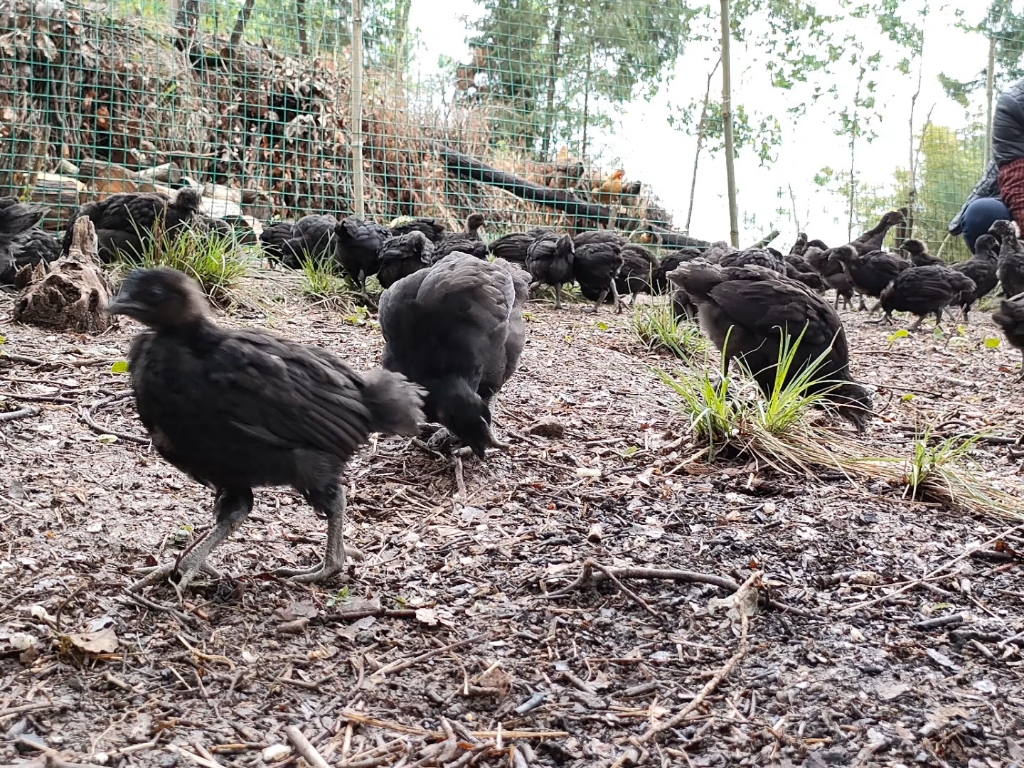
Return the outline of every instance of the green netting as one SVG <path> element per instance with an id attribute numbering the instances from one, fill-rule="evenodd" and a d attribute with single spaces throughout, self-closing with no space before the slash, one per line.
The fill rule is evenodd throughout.
<path id="1" fill-rule="evenodd" d="M 699 201 L 712 176 L 720 189 L 724 179 L 721 80 L 717 41 L 718 6 L 669 0 L 362 0 L 363 57 L 361 113 L 363 204 L 366 215 L 385 222 L 399 216 L 431 216 L 456 227 L 473 209 L 485 212 L 492 233 L 541 225 L 597 226 L 690 233 L 712 240 L 726 238 L 726 227 L 691 221 L 694 196 Z M 0 191 L 49 205 L 49 226 L 57 230 L 81 202 L 115 192 L 201 185 L 214 213 L 293 219 L 309 213 L 349 214 L 355 210 L 351 58 L 355 12 L 353 0 L 101 0 L 82 5 L 58 0 L 10 0 L 0 6 Z M 881 77 L 914 79 L 924 36 L 895 0 L 831 0 L 828 13 L 798 0 L 735 0 L 733 7 L 734 120 L 738 155 L 770 166 L 791 140 L 793 123 L 815 119 L 826 136 L 853 136 L 861 165 L 874 162 L 868 140 L 888 106 L 875 102 L 872 86 Z M 948 98 L 963 103 L 965 119 L 951 126 L 926 121 L 925 105 L 918 105 L 914 167 L 889 160 L 888 183 L 872 185 L 842 175 L 842 158 L 823 157 L 821 164 L 838 166 L 834 176 L 802 179 L 780 163 L 777 212 L 744 194 L 750 166 L 739 168 L 740 212 L 746 233 L 816 227 L 796 210 L 821 187 L 840 220 L 849 196 L 853 229 L 873 223 L 885 209 L 907 208 L 910 221 L 894 237 L 921 236 L 934 251 L 943 246 L 948 225 L 982 174 L 986 155 L 987 61 L 979 59 L 975 77 L 960 81 L 939 73 Z M 690 81 L 689 103 L 649 102 L 647 118 L 676 129 L 684 152 L 667 145 L 663 162 L 674 166 L 671 215 L 659 201 L 659 189 L 638 182 L 651 168 L 622 168 L 613 147 L 648 138 L 616 127 L 624 114 L 669 91 L 673 79 Z M 987 17 L 965 31 L 993 42 L 993 94 L 1023 75 L 1024 18 L 1009 0 L 992 0 Z M 771 114 L 743 104 L 756 86 L 744 73 L 761 68 L 781 102 Z M 495 170 L 547 191 L 548 206 L 512 182 L 500 188 L 480 180 Z M 440 42 L 426 20 L 452 17 Z M 954 259 L 966 253 L 954 237 L 942 251 Z M 884 130 L 902 131 L 891 118 Z M 597 141 L 617 130 L 615 142 Z M 802 86 L 806 102 L 793 103 Z M 968 24 L 954 13 L 949 23 Z"/>

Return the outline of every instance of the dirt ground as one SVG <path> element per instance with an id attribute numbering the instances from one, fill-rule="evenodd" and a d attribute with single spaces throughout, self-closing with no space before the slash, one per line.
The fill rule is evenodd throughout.
<path id="1" fill-rule="evenodd" d="M 349 541 L 367 554 L 347 583 L 292 587 L 266 574 L 271 568 L 315 562 L 325 544 L 325 524 L 291 490 L 263 489 L 245 527 L 210 558 L 226 578 L 189 590 L 182 605 L 169 584 L 128 595 L 134 567 L 171 560 L 210 520 L 211 494 L 163 462 L 143 441 L 123 373 L 113 373 L 137 327 L 128 322 L 96 339 L 4 324 L 0 353 L 0 412 L 37 407 L 39 414 L 0 423 L 0 762 L 122 766 L 319 765 L 314 750 L 328 765 L 658 766 L 1024 766 L 1024 524 L 998 515 L 979 516 L 902 498 L 903 489 L 827 471 L 813 477 L 787 476 L 744 462 L 704 463 L 684 421 L 650 368 L 676 363 L 639 347 L 624 318 L 530 304 L 529 338 L 521 368 L 500 397 L 495 425 L 512 450 L 460 468 L 391 437 L 373 443 L 349 465 Z M 1014 437 L 1024 433 L 1024 394 L 1016 351 L 983 343 L 999 334 L 985 313 L 943 339 L 926 330 L 903 338 L 846 311 L 856 378 L 878 388 L 877 412 L 864 439 L 865 455 L 910 456 L 912 434 L 926 424 Z M 358 369 L 377 365 L 382 341 L 374 322 L 307 305 L 285 291 L 223 321 L 266 328 L 337 351 Z M 1024 490 L 1021 460 L 1010 445 L 981 444 L 976 472 L 1008 491 Z M 756 596 L 751 578 L 775 603 L 756 612 L 719 605 L 747 581 L 741 595 Z M 600 568 L 667 569 L 646 580 L 624 571 L 620 589 Z M 592 581 L 559 597 L 587 565 Z M 265 293 L 281 278 L 257 275 Z M 11 299 L 2 297 L 0 318 L 9 315 Z"/>

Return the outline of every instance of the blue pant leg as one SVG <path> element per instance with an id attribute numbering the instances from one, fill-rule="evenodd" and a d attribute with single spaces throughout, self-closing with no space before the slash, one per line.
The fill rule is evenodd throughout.
<path id="1" fill-rule="evenodd" d="M 982 198 L 972 202 L 964 212 L 961 224 L 961 233 L 970 251 L 974 253 L 976 240 L 981 235 L 987 233 L 992 224 L 998 220 L 1012 220 L 1012 215 L 1003 202 L 998 198 Z"/>

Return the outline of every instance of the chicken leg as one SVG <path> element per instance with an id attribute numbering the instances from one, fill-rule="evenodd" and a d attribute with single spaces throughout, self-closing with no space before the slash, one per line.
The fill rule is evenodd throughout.
<path id="1" fill-rule="evenodd" d="M 206 565 L 205 561 L 214 548 L 236 531 L 251 511 L 254 503 L 251 489 L 220 489 L 215 500 L 214 511 L 216 520 L 214 528 L 207 532 L 186 548 L 175 563 L 160 566 L 152 570 L 142 579 L 128 587 L 128 591 L 135 591 L 159 581 L 177 571 L 181 571 L 181 575 L 175 587 L 180 599 L 183 592 L 198 572 L 203 571 L 218 577 L 217 572 Z"/>
<path id="2" fill-rule="evenodd" d="M 616 309 L 616 314 L 621 314 L 623 310 L 622 301 L 618 293 L 614 278 L 613 276 L 610 281 L 610 287 Z M 635 300 L 635 293 L 634 298 Z"/>
<path id="3" fill-rule="evenodd" d="M 365 558 L 359 550 L 346 547 L 344 543 L 344 514 L 347 504 L 345 488 L 339 484 L 335 488 L 322 493 L 310 494 L 310 502 L 317 510 L 326 514 L 328 521 L 327 543 L 324 560 L 316 566 L 305 569 L 280 568 L 273 572 L 275 576 L 281 576 L 294 583 L 318 583 L 326 580 L 336 574 L 345 572 L 346 554 L 359 561 Z"/>
<path id="4" fill-rule="evenodd" d="M 560 310 L 561 308 L 561 284 L 557 284 L 553 287 L 555 288 L 556 298 L 555 309 Z"/>

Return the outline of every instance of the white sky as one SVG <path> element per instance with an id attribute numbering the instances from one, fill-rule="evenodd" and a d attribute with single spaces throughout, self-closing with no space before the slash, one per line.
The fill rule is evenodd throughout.
<path id="1" fill-rule="evenodd" d="M 742 243 L 755 240 L 774 226 L 782 232 L 780 242 L 786 243 L 796 235 L 793 221 L 776 213 L 778 207 L 790 208 L 788 185 L 792 185 L 802 226 L 813 236 L 831 242 L 845 239 L 846 217 L 842 199 L 812 183 L 814 175 L 825 165 L 840 170 L 848 166 L 848 140 L 832 133 L 838 122 L 829 112 L 853 100 L 853 73 L 847 82 L 837 81 L 843 101 L 808 105 L 808 114 L 793 124 L 785 108 L 807 100 L 804 92 L 785 93 L 768 86 L 763 65 L 756 62 L 751 51 L 733 42 L 733 103 L 743 105 L 748 113 L 772 113 L 782 122 L 783 144 L 772 168 L 763 169 L 752 149 L 741 153 L 736 165 Z M 610 135 L 594 137 L 589 152 L 605 169 L 624 167 L 628 177 L 649 183 L 682 228 L 685 220 L 696 140 L 668 126 L 669 103 L 682 104 L 703 96 L 708 70 L 718 56 L 709 48 L 691 44 L 680 58 L 671 82 L 649 103 L 641 99 L 627 106 Z M 984 37 L 954 28 L 954 9 L 962 8 L 968 22 L 979 22 L 988 3 L 981 0 L 931 0 L 932 12 L 924 19 L 925 41 L 922 90 L 915 113 L 918 129 L 931 108 L 933 123 L 959 128 L 968 121 L 962 107 L 946 97 L 936 77 L 941 72 L 958 79 L 972 79 L 987 65 L 988 45 Z M 870 144 L 858 144 L 860 184 L 889 184 L 894 169 L 908 165 L 910 100 L 917 86 L 917 73 L 907 76 L 892 70 L 891 65 L 904 51 L 885 41 L 893 57 L 876 76 L 882 121 L 873 127 L 879 136 Z M 473 0 L 414 0 L 409 23 L 420 32 L 413 72 L 422 77 L 436 73 L 440 55 L 468 61 L 467 30 L 482 11 Z M 712 159 L 702 156 L 691 234 L 708 240 L 728 239 L 724 152 Z M 881 38 L 874 22 L 850 21 L 850 32 Z M 926 0 L 901 2 L 901 14 L 918 13 Z M 828 13 L 835 0 L 820 0 L 819 12 Z M 711 89 L 721 97 L 720 73 Z M 974 111 L 982 111 L 981 95 Z"/>

